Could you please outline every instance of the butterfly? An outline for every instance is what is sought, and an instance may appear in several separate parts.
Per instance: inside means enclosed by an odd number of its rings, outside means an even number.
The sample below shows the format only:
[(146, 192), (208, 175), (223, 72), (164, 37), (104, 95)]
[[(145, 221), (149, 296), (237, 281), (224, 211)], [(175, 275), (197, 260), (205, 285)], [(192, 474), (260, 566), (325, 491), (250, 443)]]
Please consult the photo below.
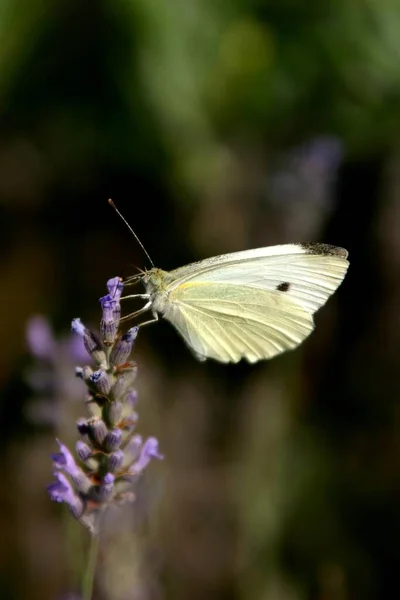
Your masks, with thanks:
[(259, 248), (222, 255), (195, 262), (168, 272), (155, 267), (131, 278), (127, 282), (141, 281), (147, 293), (133, 295), (146, 300), (145, 304), (134, 316), (150, 310), (153, 318), (141, 325), (156, 321), (161, 316), (173, 325), (199, 360), (211, 358), (224, 363), (237, 362), (244, 358), (251, 363), (270, 358), (298, 346), (314, 329), (313, 315), (336, 290), (341, 283), (348, 269), (347, 251), (343, 248), (317, 243), (303, 244), (299, 243)]

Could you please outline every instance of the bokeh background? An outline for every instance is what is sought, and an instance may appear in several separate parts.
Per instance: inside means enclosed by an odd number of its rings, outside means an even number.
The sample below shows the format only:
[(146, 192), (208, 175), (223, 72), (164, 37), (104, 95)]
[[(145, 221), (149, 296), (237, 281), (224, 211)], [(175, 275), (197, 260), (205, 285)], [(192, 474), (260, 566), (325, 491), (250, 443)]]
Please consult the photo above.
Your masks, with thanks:
[[(400, 4), (395, 0), (323, 0), (313, 3), (306, 0), (97, 0), (0, 0), (0, 325), (1, 444), (0, 529), (0, 597), (8, 600), (73, 598), (84, 562), (88, 533), (59, 506), (51, 503), (44, 488), (52, 479), (50, 456), (57, 436), (72, 444), (77, 437), (74, 421), (83, 411), (68, 339), (70, 319), (79, 315), (88, 325), (98, 325), (99, 301), (108, 278), (149, 266), (141, 250), (106, 201), (111, 196), (140, 237), (157, 266), (168, 269), (215, 254), (291, 241), (323, 241), (348, 248), (352, 264), (343, 286), (318, 315), (316, 333), (296, 351), (257, 366), (198, 363), (166, 322), (141, 330), (134, 354), (139, 364), (140, 432), (157, 436), (166, 460), (148, 467), (138, 505), (104, 536), (94, 597), (99, 600), (217, 600), (371, 600), (399, 596), (400, 476)], [(51, 360), (41, 361), (31, 355), (26, 339), (27, 322), (36, 315), (44, 315), (58, 341)]]

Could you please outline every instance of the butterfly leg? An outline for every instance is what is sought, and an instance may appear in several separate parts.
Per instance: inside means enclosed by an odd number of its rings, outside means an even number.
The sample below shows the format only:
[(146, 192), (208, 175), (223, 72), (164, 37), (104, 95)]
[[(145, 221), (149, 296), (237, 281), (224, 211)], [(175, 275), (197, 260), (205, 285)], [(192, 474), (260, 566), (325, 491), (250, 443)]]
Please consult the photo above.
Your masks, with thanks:
[(132, 294), (134, 295), (130, 295), (122, 297), (121, 296), (121, 300), (132, 299), (138, 298), (143, 299), (147, 299), (147, 301), (150, 297), (150, 294)]
[[(130, 319), (134, 318), (150, 309), (153, 303), (149, 300), (143, 307), (136, 311), (127, 315), (126, 315), (120, 319), (121, 322)], [(145, 297), (148, 298), (148, 296)]]
[(158, 313), (154, 312), (153, 315), (153, 319), (149, 320), (139, 324), (139, 327), (144, 327), (142, 326), (147, 325), (158, 321), (159, 319)]

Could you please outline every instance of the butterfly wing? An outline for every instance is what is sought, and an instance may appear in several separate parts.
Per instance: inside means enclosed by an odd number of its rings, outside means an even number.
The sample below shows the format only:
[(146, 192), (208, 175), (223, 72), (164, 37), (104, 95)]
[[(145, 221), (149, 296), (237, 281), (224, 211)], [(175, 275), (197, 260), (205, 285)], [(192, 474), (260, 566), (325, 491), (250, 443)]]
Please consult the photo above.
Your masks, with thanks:
[(319, 244), (305, 245), (291, 244), (247, 251), (208, 259), (171, 272), (172, 281), (168, 286), (168, 301), (163, 310), (163, 316), (175, 326), (200, 359), (210, 357), (223, 362), (238, 362), (242, 357), (251, 362), (272, 357), (301, 343), (314, 330), (313, 314), (339, 286), (348, 268), (347, 253), (344, 249)]
[(224, 255), (195, 263), (171, 272), (174, 282), (168, 286), (172, 290), (189, 283), (215, 283), (244, 286), (256, 289), (281, 292), (307, 311), (314, 312), (323, 305), (340, 284), (348, 270), (347, 251), (341, 248), (324, 244), (289, 244), (256, 249)]
[(164, 317), (172, 323), (182, 335), (186, 342), (200, 359), (213, 358), (222, 362), (237, 362), (244, 357), (250, 362), (270, 358), (284, 351), (295, 347), (310, 334), (314, 327), (312, 316), (290, 300), (275, 292), (268, 292), (264, 290), (256, 290), (235, 285), (211, 284), (196, 284), (183, 286), (174, 293)]

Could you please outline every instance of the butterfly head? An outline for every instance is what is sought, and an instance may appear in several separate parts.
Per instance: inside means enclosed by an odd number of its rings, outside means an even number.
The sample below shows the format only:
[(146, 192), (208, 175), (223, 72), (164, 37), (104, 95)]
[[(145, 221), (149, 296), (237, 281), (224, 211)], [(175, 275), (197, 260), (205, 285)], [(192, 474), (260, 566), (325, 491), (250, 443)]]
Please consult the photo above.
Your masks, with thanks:
[(153, 268), (146, 271), (142, 276), (142, 281), (145, 286), (148, 293), (152, 294), (161, 292), (166, 290), (168, 279), (168, 273), (158, 268)]

